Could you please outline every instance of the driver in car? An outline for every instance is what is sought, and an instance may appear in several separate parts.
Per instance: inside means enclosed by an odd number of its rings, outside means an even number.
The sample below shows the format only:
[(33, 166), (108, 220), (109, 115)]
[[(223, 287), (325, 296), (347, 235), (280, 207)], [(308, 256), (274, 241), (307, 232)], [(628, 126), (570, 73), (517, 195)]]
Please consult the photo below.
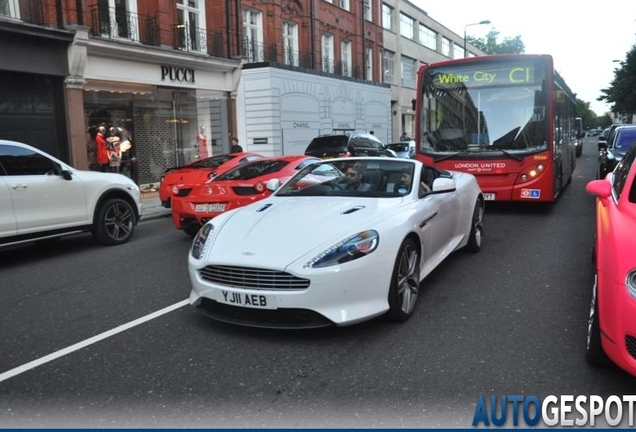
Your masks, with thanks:
[(364, 177), (362, 167), (354, 165), (351, 165), (346, 168), (345, 172), (347, 183), (346, 190), (367, 191), (371, 190), (371, 184), (363, 181)]

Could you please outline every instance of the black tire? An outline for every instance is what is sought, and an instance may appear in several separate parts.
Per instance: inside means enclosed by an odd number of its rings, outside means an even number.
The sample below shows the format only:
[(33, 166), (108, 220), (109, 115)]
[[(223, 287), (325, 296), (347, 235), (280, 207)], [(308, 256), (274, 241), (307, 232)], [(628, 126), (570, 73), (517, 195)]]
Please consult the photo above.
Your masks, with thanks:
[(115, 245), (122, 244), (130, 240), (134, 232), (137, 221), (133, 207), (127, 201), (117, 198), (112, 198), (104, 201), (97, 210), (92, 233), (95, 240), (104, 245)]
[(585, 356), (588, 363), (597, 367), (606, 367), (612, 364), (609, 358), (603, 349), (601, 339), (600, 325), (598, 311), (598, 299), (597, 295), (598, 281), (598, 276), (595, 271), (592, 296), (588, 321)]
[(471, 223), (471, 229), (467, 245), (465, 246), (465, 250), (472, 253), (476, 253), (480, 251), (482, 246), (484, 231), (483, 222), (485, 209), (484, 206), (484, 202), (482, 199), (478, 199), (475, 206)]
[(405, 239), (399, 249), (395, 263), (388, 295), (389, 307), (387, 314), (387, 318), (393, 321), (402, 322), (408, 320), (414, 311), (419, 292), (420, 266), (420, 256), (419, 249), (415, 241), (411, 239)]
[(194, 223), (184, 226), (182, 229), (187, 235), (193, 238), (196, 236), (201, 227), (201, 225)]

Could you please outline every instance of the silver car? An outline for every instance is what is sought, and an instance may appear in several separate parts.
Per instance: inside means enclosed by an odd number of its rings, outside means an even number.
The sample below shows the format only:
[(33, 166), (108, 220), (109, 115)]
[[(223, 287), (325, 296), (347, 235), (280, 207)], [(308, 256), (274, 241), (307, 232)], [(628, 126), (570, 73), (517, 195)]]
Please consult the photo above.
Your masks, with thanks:
[(413, 139), (408, 141), (402, 141), (394, 143), (388, 144), (385, 146), (391, 150), (393, 150), (398, 158), (415, 159), (415, 142)]

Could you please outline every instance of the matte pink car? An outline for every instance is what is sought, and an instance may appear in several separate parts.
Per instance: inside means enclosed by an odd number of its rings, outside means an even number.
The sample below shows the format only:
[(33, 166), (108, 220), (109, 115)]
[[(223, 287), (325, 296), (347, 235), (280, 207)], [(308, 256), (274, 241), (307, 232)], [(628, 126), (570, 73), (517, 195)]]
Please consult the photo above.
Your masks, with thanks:
[(586, 358), (589, 363), (597, 366), (610, 364), (610, 360), (629, 374), (636, 376), (636, 180), (636, 146), (632, 146), (612, 173), (608, 174), (606, 178), (589, 182), (586, 187), (587, 192), (596, 196), (596, 241), (594, 251), (595, 273), (588, 325), (586, 352)]

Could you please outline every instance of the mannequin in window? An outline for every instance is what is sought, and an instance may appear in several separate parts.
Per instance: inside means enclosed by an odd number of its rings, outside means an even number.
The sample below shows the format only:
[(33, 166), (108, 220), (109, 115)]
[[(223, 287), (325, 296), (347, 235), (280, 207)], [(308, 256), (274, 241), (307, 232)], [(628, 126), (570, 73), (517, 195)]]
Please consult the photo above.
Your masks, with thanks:
[(106, 126), (100, 125), (97, 129), (97, 133), (95, 137), (95, 148), (96, 162), (102, 172), (108, 171), (109, 163), (107, 147), (106, 134)]
[(108, 133), (108, 137), (106, 138), (107, 146), (108, 162), (111, 172), (119, 172), (121, 163), (121, 151), (122, 129), (117, 127), (110, 127)]

